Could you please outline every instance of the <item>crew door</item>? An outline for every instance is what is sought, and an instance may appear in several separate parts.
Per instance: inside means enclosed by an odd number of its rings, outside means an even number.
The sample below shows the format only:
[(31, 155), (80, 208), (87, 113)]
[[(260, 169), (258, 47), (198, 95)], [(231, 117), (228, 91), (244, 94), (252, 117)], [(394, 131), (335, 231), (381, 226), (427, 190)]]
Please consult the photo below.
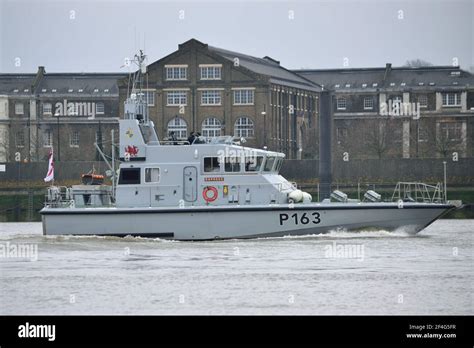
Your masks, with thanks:
[(184, 179), (184, 183), (183, 187), (184, 187), (183, 195), (184, 200), (188, 202), (193, 202), (197, 200), (197, 168), (195, 167), (185, 167), (184, 169), (184, 173), (183, 177)]

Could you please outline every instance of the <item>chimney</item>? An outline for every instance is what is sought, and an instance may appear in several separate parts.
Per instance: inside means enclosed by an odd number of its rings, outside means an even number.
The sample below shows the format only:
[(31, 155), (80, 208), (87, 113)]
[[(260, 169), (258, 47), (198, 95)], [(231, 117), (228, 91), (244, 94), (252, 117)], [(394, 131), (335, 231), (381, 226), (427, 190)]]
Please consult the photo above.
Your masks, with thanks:
[(40, 83), (45, 73), (45, 67), (43, 66), (38, 66), (38, 70), (35, 78), (33, 82), (31, 90), (33, 94), (37, 87)]
[(384, 77), (383, 81), (384, 83), (385, 85), (385, 83), (388, 79), (392, 68), (392, 64), (390, 63), (386, 63), (386, 65)]

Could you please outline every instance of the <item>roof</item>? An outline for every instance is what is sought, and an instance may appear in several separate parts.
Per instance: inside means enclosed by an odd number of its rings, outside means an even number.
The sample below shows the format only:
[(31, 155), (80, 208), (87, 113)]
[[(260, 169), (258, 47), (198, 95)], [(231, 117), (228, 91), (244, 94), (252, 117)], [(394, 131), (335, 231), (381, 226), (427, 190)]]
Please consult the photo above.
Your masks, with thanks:
[(374, 68), (340, 69), (316, 69), (294, 70), (293, 71), (312, 81), (330, 89), (341, 90), (381, 88), (390, 89), (423, 89), (444, 87), (457, 88), (474, 87), (474, 76), (468, 72), (463, 70), (458, 67), (448, 66), (408, 67), (391, 67), (388, 63), (386, 67)]
[(321, 91), (321, 87), (309, 80), (281, 66), (279, 62), (267, 56), (264, 58), (255, 57), (244, 54), (215, 47), (209, 46), (207, 47), (212, 52), (221, 56), (233, 62), (237, 57), (239, 60), (239, 65), (255, 73), (269, 77), (271, 83), (275, 83), (318, 92)]
[[(99, 93), (102, 95), (111, 95), (118, 94), (118, 88), (117, 83), (118, 79), (127, 76), (127, 74), (121, 73), (53, 73), (49, 74), (45, 73), (39, 80), (35, 93), (40, 94), (45, 94), (56, 93), (60, 94), (75, 93), (81, 93), (88, 94)], [(0, 94), (7, 94), (21, 95), (33, 93), (31, 89), (38, 74), (0, 74)]]

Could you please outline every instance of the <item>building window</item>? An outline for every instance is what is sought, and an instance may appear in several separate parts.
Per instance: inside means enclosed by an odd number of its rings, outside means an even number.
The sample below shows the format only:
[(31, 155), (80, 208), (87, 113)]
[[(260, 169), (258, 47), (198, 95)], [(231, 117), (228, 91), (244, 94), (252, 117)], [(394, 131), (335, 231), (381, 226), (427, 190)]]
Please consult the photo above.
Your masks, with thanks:
[(428, 100), (427, 95), (419, 95), (418, 98), (418, 102), (420, 105), (420, 107), (427, 107), (428, 105)]
[(186, 140), (187, 138), (187, 126), (186, 122), (183, 118), (179, 117), (175, 117), (168, 122), (168, 134), (172, 133), (173, 131), (175, 135), (178, 140)]
[(158, 168), (145, 168), (145, 182), (148, 183), (158, 183), (160, 180), (160, 169)]
[(105, 110), (104, 104), (103, 102), (99, 102), (97, 103), (96, 104), (96, 114), (104, 114)]
[(18, 115), (23, 115), (24, 113), (24, 104), (22, 103), (15, 103), (15, 114)]
[(347, 107), (346, 100), (345, 98), (337, 98), (336, 101), (337, 106), (337, 110), (346, 110), (346, 105)]
[(460, 106), (461, 104), (461, 94), (459, 93), (443, 93), (442, 96), (442, 102), (443, 106)]
[(70, 135), (70, 147), (79, 147), (79, 140), (80, 136), (79, 135), (79, 131), (73, 131)]
[(221, 72), (222, 68), (219, 64), (218, 66), (212, 65), (207, 66), (203, 65), (204, 66), (200, 66), (200, 72), (201, 80), (220, 80), (221, 78)]
[(183, 106), (187, 105), (187, 92), (185, 91), (176, 90), (174, 91), (168, 91), (167, 94), (167, 105), (170, 106)]
[(392, 98), (391, 97), (392, 105), (398, 104), (401, 104), (402, 102), (402, 97), (400, 96), (396, 96)]
[(203, 90), (201, 96), (201, 105), (221, 105), (221, 92), (217, 90)]
[(16, 147), (19, 148), (23, 148), (25, 145), (25, 134), (23, 130), (21, 130), (16, 132), (15, 139)]
[(44, 103), (42, 104), (43, 108), (43, 114), (46, 115), (51, 115), (52, 113), (52, 104), (50, 103)]
[(98, 130), (99, 131), (96, 131), (95, 137), (95, 141), (98, 146), (101, 147), (103, 142), (103, 136), (102, 131)]
[[(152, 91), (141, 91), (140, 94), (143, 98), (143, 99), (147, 104), (149, 106), (154, 106), (155, 104), (155, 92), (154, 90)], [(139, 91), (135, 91), (135, 89), (132, 93), (138, 94)]]
[(43, 146), (46, 147), (52, 147), (53, 142), (52, 131), (50, 130), (46, 130), (43, 135)]
[(443, 140), (453, 141), (457, 141), (461, 140), (462, 136), (462, 122), (442, 122), (444, 123), (440, 123), (440, 135)]
[(252, 120), (250, 118), (246, 117), (241, 117), (236, 120), (234, 127), (234, 135), (237, 137), (253, 137), (254, 135), (254, 124)]
[(342, 141), (346, 138), (348, 133), (347, 128), (337, 128), (336, 134), (337, 138), (338, 141)]
[(250, 89), (240, 89), (238, 90), (234, 90), (234, 105), (253, 105), (254, 103), (254, 90)]
[(187, 66), (167, 66), (169, 67), (165, 67), (166, 71), (166, 80), (186, 80), (187, 78)]
[(418, 129), (418, 142), (428, 142), (429, 138), (429, 133), (427, 128), (425, 127), (421, 127), (421, 125)]
[(206, 119), (205, 119), (203, 123), (202, 124), (202, 135), (206, 137), (217, 137), (221, 135), (221, 123), (217, 118), (211, 117)]
[(374, 101), (373, 97), (364, 97), (364, 110), (372, 110), (374, 107)]

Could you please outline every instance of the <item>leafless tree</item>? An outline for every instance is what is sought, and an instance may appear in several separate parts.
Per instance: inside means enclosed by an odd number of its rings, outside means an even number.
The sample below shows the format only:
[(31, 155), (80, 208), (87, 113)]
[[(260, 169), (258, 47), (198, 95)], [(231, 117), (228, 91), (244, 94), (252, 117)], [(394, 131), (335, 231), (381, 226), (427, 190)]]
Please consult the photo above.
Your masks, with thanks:
[(407, 67), (420, 67), (433, 66), (433, 64), (427, 61), (418, 58), (416, 59), (407, 60), (404, 66)]
[(387, 142), (387, 120), (383, 119), (379, 119), (367, 124), (367, 130), (364, 135), (365, 135), (365, 144), (369, 151), (375, 154), (381, 160), (388, 149)]

